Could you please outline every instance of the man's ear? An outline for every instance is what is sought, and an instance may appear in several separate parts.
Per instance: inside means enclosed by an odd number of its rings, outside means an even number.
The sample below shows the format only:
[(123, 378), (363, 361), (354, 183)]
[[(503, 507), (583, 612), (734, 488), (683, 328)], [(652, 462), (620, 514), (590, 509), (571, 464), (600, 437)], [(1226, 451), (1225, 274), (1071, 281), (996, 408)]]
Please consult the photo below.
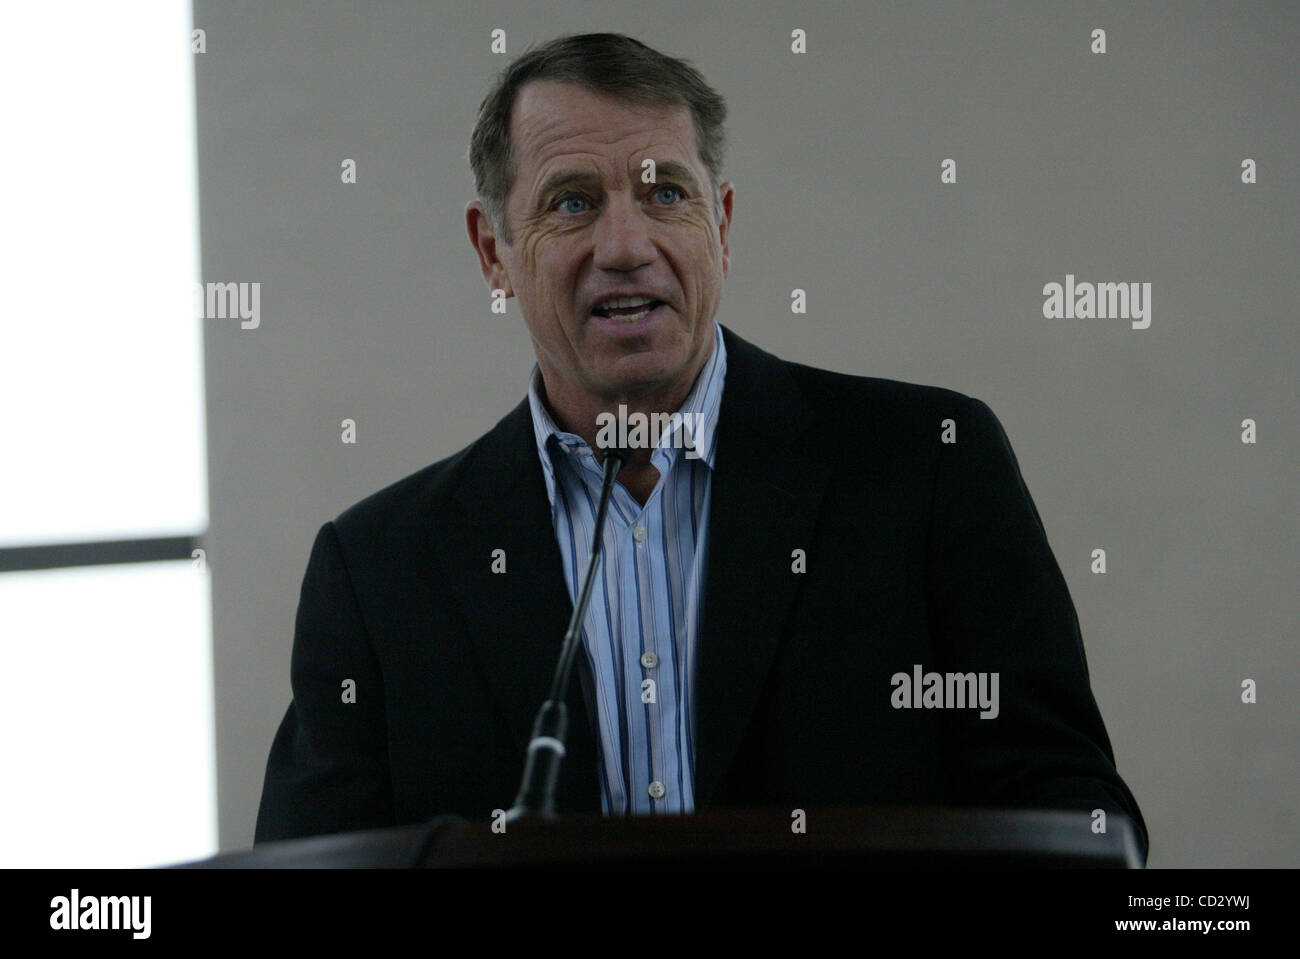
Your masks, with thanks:
[(507, 298), (514, 295), (505, 264), (500, 258), (497, 246), (498, 241), (493, 229), (490, 218), (480, 201), (475, 200), (466, 205), (466, 224), (471, 243), (478, 255), (482, 274), (490, 290), (503, 289)]
[(718, 224), (722, 254), (723, 276), (726, 277), (729, 271), (730, 260), (729, 243), (735, 192), (733, 183), (729, 181), (720, 185), (720, 194), (723, 217), (722, 222)]

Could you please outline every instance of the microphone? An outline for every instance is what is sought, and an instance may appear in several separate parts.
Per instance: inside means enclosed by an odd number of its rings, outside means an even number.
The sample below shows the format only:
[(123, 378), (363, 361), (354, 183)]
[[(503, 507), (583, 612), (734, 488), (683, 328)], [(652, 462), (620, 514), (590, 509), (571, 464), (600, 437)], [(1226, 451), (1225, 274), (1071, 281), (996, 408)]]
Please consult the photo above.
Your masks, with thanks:
[(588, 608), (601, 550), (609, 500), (619, 471), (630, 460), (630, 451), (625, 448), (605, 449), (602, 486), (594, 527), (594, 541), (585, 577), (566, 632), (548, 697), (542, 704), (535, 719), (518, 795), (505, 817), (507, 823), (526, 818), (554, 818), (556, 788), (564, 754), (568, 723), (565, 699), (575, 656), (580, 645), (581, 629)]

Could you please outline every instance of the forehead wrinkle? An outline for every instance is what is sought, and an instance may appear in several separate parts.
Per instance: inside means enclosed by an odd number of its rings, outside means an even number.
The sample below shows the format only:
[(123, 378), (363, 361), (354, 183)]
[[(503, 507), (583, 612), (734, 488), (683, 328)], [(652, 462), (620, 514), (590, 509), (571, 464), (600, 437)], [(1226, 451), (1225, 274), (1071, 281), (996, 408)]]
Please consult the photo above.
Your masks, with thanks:
[(561, 149), (565, 141), (585, 139), (607, 147), (623, 140), (646, 135), (646, 131), (638, 129), (622, 134), (602, 128), (591, 129), (584, 126), (585, 118), (576, 118), (569, 113), (563, 112), (553, 115), (543, 115), (530, 118), (520, 118), (519, 143), (528, 153), (528, 148), (543, 163)]
[[(543, 161), (534, 179), (532, 193), (533, 197), (544, 198), (562, 186), (605, 183), (605, 169), (609, 164), (609, 158), (598, 154), (585, 153), (581, 154), (561, 154)], [(649, 147), (643, 150), (631, 151), (624, 174), (627, 181), (635, 182), (639, 180), (642, 162), (648, 157), (656, 161), (656, 175), (685, 181), (687, 186), (698, 188), (698, 182), (688, 163), (675, 158), (679, 155), (675, 149), (669, 148), (659, 151)], [(612, 168), (617, 172), (618, 166), (616, 162)]]
[[(642, 164), (646, 158), (654, 159), (657, 172), (663, 171), (665, 175), (696, 180), (691, 162), (682, 156), (681, 144), (670, 140), (656, 149), (653, 133), (643, 148), (628, 151), (625, 171), (632, 180), (639, 178)], [(544, 177), (548, 178), (553, 174), (546, 169), (548, 164), (562, 156), (565, 162), (572, 161), (572, 165), (562, 168), (570, 172), (576, 171), (588, 161), (599, 167), (603, 167), (611, 161), (607, 155), (584, 150), (568, 154), (562, 150), (543, 150), (543, 156), (539, 157), (539, 170), (534, 182), (541, 182)], [(631, 134), (626, 137), (615, 139), (612, 143), (631, 138), (637, 134)], [(617, 169), (617, 158), (614, 163)]]
[[(553, 181), (562, 177), (572, 183), (569, 174), (577, 174), (589, 182), (604, 185), (608, 169), (618, 183), (639, 181), (642, 161), (647, 157), (656, 160), (656, 180), (661, 175), (685, 181), (684, 185), (698, 193), (703, 188), (687, 155), (694, 144), (694, 127), (687, 119), (685, 130), (673, 129), (688, 113), (686, 106), (678, 105), (664, 110), (641, 110), (631, 105), (626, 113), (634, 115), (633, 122), (651, 120), (655, 129), (612, 130), (607, 127), (590, 128), (590, 119), (571, 111), (517, 114), (519, 154), (518, 161), (530, 156), (537, 165), (524, 204), (530, 208), (556, 192)], [(625, 168), (619, 178), (620, 161), (592, 149), (593, 145), (615, 147), (621, 142), (641, 140), (641, 148), (627, 151)], [(679, 176), (672, 170), (673, 164), (685, 172)], [(653, 143), (664, 136), (661, 146), (657, 151)]]
[[(537, 157), (540, 166), (563, 151), (566, 141), (580, 140), (614, 148), (622, 141), (644, 138), (646, 142), (642, 149), (629, 151), (629, 155), (654, 156), (653, 141), (666, 132), (674, 132), (665, 128), (648, 131), (641, 129), (621, 133), (599, 128), (595, 129), (565, 129), (574, 118), (566, 115), (551, 117), (537, 117), (533, 123), (521, 120), (518, 141), (521, 156), (529, 154)], [(665, 143), (663, 153), (681, 146), (670, 134), (669, 143)], [(604, 159), (604, 155), (591, 153), (585, 150), (575, 150), (574, 155), (583, 154)], [(687, 132), (693, 137), (693, 129)]]

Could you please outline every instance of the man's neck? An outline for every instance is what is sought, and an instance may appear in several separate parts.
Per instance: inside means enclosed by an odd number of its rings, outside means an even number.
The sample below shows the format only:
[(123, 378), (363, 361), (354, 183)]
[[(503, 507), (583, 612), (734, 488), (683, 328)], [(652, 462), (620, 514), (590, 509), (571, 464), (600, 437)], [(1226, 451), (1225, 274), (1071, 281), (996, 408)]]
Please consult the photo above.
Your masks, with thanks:
[[(716, 344), (711, 340), (685, 383), (660, 392), (632, 393), (614, 396), (596, 397), (586, 394), (565, 395), (557, 403), (547, 388), (544, 373), (539, 386), (539, 397), (560, 429), (580, 436), (603, 463), (603, 451), (596, 442), (599, 432), (598, 418), (603, 412), (619, 417), (621, 405), (626, 416), (639, 413), (649, 418), (656, 414), (669, 414), (679, 411), (687, 399), (716, 348)], [(631, 450), (629, 460), (619, 473), (629, 491), (639, 475), (644, 480), (652, 475), (646, 495), (652, 490), (659, 473), (650, 464), (652, 446)]]

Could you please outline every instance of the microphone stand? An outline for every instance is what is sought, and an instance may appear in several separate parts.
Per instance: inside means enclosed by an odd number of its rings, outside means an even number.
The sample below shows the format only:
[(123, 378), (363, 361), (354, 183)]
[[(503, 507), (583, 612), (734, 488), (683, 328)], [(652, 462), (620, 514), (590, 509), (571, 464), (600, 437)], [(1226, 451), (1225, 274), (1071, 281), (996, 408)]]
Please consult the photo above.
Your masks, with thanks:
[[(569, 684), (573, 661), (580, 644), (581, 628), (588, 606), (603, 543), (603, 532), (613, 486), (619, 472), (629, 459), (629, 450), (609, 449), (605, 451), (602, 488), (595, 523), (595, 539), (585, 578), (565, 635), (549, 695), (540, 708), (535, 720), (519, 791), (512, 807), (506, 813), (506, 823), (526, 818), (555, 819), (555, 794), (567, 731), (567, 709), (564, 699)], [(428, 822), (417, 838), (408, 863), (411, 868), (422, 868), (444, 830), (464, 821), (459, 815), (441, 815)]]
[(561, 763), (564, 756), (568, 722), (565, 700), (575, 655), (580, 645), (581, 629), (589, 604), (603, 542), (603, 534), (609, 502), (617, 475), (628, 459), (628, 450), (606, 449), (603, 462), (603, 481), (594, 527), (594, 542), (584, 581), (564, 638), (549, 695), (537, 712), (519, 791), (512, 807), (505, 815), (506, 823), (526, 818), (555, 818), (555, 795)]

